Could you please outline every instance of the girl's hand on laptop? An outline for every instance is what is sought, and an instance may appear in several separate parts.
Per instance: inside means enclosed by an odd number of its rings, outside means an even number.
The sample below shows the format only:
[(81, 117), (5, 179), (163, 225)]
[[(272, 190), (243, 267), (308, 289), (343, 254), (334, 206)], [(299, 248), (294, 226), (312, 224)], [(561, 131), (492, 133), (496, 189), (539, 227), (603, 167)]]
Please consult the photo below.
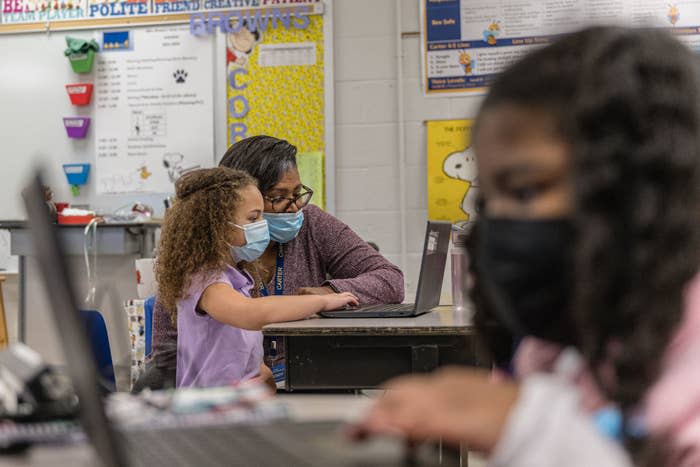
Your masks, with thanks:
[(358, 441), (372, 435), (401, 435), (411, 440), (420, 441), (442, 439), (445, 443), (457, 446), (465, 442), (470, 448), (486, 453), (491, 452), (500, 438), (510, 412), (518, 398), (518, 386), (510, 382), (494, 383), (487, 372), (461, 368), (446, 368), (426, 376), (403, 376), (390, 381), (384, 386), (387, 390), (384, 396), (377, 401), (365, 418), (349, 429), (349, 435)]
[(351, 306), (354, 307), (359, 306), (359, 300), (356, 296), (351, 293), (347, 292), (341, 293), (335, 293), (321, 296), (324, 300), (324, 307), (322, 311), (330, 311), (334, 310), (341, 309), (347, 306)]

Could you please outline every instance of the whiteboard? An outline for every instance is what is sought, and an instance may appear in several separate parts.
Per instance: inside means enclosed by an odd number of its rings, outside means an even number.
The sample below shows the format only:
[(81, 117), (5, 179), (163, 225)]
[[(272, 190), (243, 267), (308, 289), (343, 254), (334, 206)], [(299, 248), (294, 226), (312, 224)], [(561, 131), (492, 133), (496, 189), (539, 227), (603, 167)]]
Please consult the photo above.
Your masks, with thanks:
[[(73, 73), (63, 53), (66, 36), (92, 37), (94, 30), (65, 32), (6, 34), (0, 41), (0, 138), (2, 145), (0, 185), (5, 196), (0, 206), (0, 219), (25, 219), (20, 192), (38, 160), (45, 164), (47, 182), (54, 191), (56, 200), (90, 205), (108, 213), (120, 207), (139, 201), (153, 206), (157, 215), (162, 215), (164, 194), (116, 195), (99, 195), (93, 182), (82, 188), (79, 196), (73, 196), (62, 170), (62, 163), (92, 163), (94, 170), (96, 148), (92, 137), (81, 140), (72, 140), (67, 137), (61, 120), (63, 116), (94, 114), (94, 103), (86, 108), (74, 107), (70, 103), (63, 85), (80, 81), (95, 82), (95, 75), (78, 75)], [(334, 97), (333, 56), (333, 0), (324, 0), (324, 81), (326, 209), (333, 213), (335, 204)], [(211, 156), (211, 166), (216, 165), (227, 148), (227, 80), (225, 60), (220, 59), (226, 55), (226, 37), (218, 32), (211, 36), (214, 71), (212, 81), (214, 116), (214, 152)], [(145, 29), (152, 26), (131, 27), (130, 30)]]
[[(95, 75), (75, 75), (63, 54), (66, 36), (92, 37), (93, 31), (74, 31), (47, 34), (29, 33), (3, 36), (0, 42), (0, 109), (0, 139), (2, 146), (0, 181), (4, 198), (0, 206), (0, 219), (25, 219), (20, 192), (38, 161), (45, 164), (47, 182), (54, 192), (56, 201), (66, 201), (76, 204), (89, 204), (108, 213), (122, 206), (138, 201), (152, 205), (157, 213), (162, 213), (164, 194), (132, 195), (97, 195), (95, 182), (89, 181), (78, 196), (73, 196), (62, 169), (63, 163), (91, 163), (94, 171), (96, 147), (91, 133), (84, 139), (69, 139), (63, 126), (62, 116), (94, 116), (94, 102), (88, 107), (75, 107), (70, 104), (64, 85), (79, 82), (95, 82)], [(216, 164), (226, 148), (226, 70), (222, 60), (211, 59), (215, 68), (211, 84), (214, 95), (214, 133), (200, 136), (214, 139), (214, 151), (209, 157), (211, 166)], [(206, 39), (211, 42), (211, 52), (216, 58), (226, 53), (223, 38), (212, 36)]]

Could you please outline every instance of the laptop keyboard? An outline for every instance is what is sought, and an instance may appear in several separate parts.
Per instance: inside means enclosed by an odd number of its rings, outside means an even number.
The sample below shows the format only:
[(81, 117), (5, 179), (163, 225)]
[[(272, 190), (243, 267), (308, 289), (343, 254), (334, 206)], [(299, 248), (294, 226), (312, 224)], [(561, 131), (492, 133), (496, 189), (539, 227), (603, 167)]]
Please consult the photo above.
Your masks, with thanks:
[[(237, 425), (238, 426), (205, 427), (151, 431), (137, 431), (124, 433), (127, 454), (130, 466), (186, 466), (209, 467), (228, 466), (232, 467), (269, 466), (308, 466), (312, 464), (310, 457), (300, 457), (299, 440), (289, 436), (290, 430), (277, 430), (274, 425), (255, 426)], [(328, 430), (333, 430), (336, 425), (328, 423)]]
[(413, 311), (415, 307), (415, 304), (378, 304), (376, 305), (371, 305), (363, 306), (356, 308), (350, 308), (347, 310), (354, 311), (384, 311), (388, 312), (407, 311)]

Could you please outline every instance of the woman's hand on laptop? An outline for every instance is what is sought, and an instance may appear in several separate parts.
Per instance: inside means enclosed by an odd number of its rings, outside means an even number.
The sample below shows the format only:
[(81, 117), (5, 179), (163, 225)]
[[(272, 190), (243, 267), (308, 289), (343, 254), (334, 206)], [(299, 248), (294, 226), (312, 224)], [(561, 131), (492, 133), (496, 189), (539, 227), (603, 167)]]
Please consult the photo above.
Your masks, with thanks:
[(384, 396), (380, 398), (363, 419), (349, 430), (349, 435), (358, 440), (374, 435), (401, 435), (411, 440), (420, 441), (442, 439), (445, 443), (457, 446), (465, 442), (470, 448), (487, 453), (493, 450), (502, 434), (508, 416), (518, 397), (518, 386), (510, 382), (498, 383), (491, 381), (489, 374), (484, 371), (454, 367), (442, 369), (428, 376), (403, 376), (390, 381), (384, 386), (387, 390)]

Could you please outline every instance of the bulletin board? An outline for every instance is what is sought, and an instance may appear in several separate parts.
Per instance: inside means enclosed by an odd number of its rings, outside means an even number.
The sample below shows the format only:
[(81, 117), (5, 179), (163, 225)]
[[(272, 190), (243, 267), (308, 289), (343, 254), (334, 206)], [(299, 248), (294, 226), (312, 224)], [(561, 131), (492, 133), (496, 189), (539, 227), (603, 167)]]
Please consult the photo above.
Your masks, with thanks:
[(532, 50), (552, 42), (562, 35), (592, 24), (622, 26), (664, 28), (695, 51), (700, 51), (700, 0), (661, 1), (657, 0), (570, 0), (559, 2), (494, 0), (465, 2), (460, 0), (418, 0), (421, 13), (422, 84), (425, 95), (477, 95), (485, 93), (488, 86), (504, 68)]
[(454, 223), (462, 221), (474, 220), (476, 213), (476, 203), (479, 187), (476, 162), (471, 145), (471, 131), (473, 124), (473, 120), (439, 120), (426, 122), (427, 130), (427, 180), (428, 202), (428, 219), (433, 220), (442, 220)]
[[(298, 148), (297, 161), (302, 182), (314, 190), (313, 203), (326, 209), (325, 160), (325, 60), (324, 27), (325, 15), (309, 16), (307, 28), (287, 28), (281, 27), (259, 31), (254, 35), (247, 31), (227, 35), (227, 51), (226, 62), (228, 78), (228, 142), (231, 144), (245, 137), (262, 134), (272, 135), (289, 141)], [(239, 38), (242, 33), (249, 37)]]

